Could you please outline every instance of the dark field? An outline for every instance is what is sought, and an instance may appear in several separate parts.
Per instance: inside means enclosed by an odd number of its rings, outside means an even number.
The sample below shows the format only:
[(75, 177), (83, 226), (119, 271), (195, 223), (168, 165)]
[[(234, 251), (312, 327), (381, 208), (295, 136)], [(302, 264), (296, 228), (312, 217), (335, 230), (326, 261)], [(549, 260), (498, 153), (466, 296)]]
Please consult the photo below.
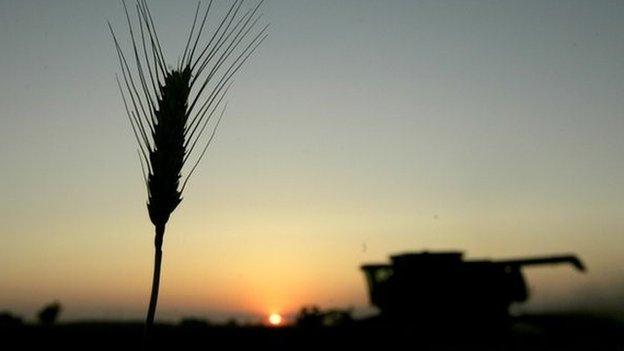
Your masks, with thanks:
[[(234, 349), (301, 350), (341, 349), (348, 350), (367, 349), (390, 350), (624, 350), (624, 324), (611, 319), (582, 315), (534, 315), (519, 317), (509, 326), (463, 328), (456, 330), (445, 328), (431, 330), (426, 327), (384, 326), (372, 320), (355, 322), (349, 326), (317, 328), (301, 328), (293, 327), (271, 328), (256, 326), (209, 326), (200, 324), (159, 324), (156, 329), (155, 350), (230, 350)], [(91, 322), (73, 322), (44, 327), (30, 324), (2, 326), (0, 334), (4, 350), (141, 350), (142, 323)]]

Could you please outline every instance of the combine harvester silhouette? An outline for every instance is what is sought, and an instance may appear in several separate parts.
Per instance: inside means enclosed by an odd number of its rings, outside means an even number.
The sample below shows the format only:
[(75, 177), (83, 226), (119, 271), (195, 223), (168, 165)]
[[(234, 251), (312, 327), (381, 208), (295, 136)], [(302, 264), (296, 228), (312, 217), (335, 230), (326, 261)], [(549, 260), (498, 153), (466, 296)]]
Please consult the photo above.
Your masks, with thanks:
[(371, 304), (381, 309), (380, 320), (389, 323), (416, 324), (447, 327), (486, 324), (503, 324), (510, 320), (509, 307), (513, 302), (525, 302), (530, 295), (521, 268), (528, 266), (560, 264), (570, 264), (580, 271), (586, 271), (583, 263), (574, 255), (567, 255), (501, 260), (463, 260), (463, 252), (457, 251), (450, 252), (426, 252), (408, 253), (391, 256), (391, 264), (366, 264), (361, 267), (366, 277)]

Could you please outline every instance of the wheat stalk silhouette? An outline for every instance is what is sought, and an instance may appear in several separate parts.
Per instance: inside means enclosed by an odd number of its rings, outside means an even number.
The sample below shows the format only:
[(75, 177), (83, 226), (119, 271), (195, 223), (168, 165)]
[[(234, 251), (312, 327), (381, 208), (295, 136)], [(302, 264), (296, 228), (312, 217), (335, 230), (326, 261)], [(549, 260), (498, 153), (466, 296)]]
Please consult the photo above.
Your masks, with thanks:
[(262, 0), (247, 9), (243, 8), (244, 0), (234, 0), (218, 21), (215, 29), (208, 31), (205, 27), (214, 2), (210, 0), (205, 9), (198, 3), (182, 55), (176, 66), (168, 66), (156, 31), (155, 24), (146, 0), (136, 0), (136, 19), (132, 19), (125, 2), (122, 0), (130, 38), (131, 52), (128, 57), (124, 52), (109, 21), (108, 26), (114, 42), (121, 70), (121, 81), (117, 75), (117, 83), (131, 128), (137, 143), (142, 172), (148, 195), (147, 207), (150, 219), (155, 228), (155, 250), (153, 279), (144, 332), (144, 345), (148, 344), (151, 337), (159, 290), (163, 240), (166, 226), (171, 214), (182, 200), (182, 193), (214, 138), (227, 106), (224, 99), (230, 89), (235, 75), (267, 36), (268, 24), (260, 26)]

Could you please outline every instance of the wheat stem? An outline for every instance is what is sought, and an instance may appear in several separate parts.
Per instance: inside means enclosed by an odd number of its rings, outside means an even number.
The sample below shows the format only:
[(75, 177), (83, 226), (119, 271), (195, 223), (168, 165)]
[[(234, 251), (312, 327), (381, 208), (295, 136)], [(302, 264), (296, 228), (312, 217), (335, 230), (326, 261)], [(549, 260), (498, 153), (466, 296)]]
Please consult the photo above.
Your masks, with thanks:
[(144, 349), (150, 348), (152, 331), (154, 320), (158, 297), (160, 281), (160, 277), (162, 257), (162, 246), (165, 230), (165, 225), (159, 225), (155, 227), (155, 237), (154, 244), (155, 248), (153, 278), (150, 298), (146, 320), (144, 335)]

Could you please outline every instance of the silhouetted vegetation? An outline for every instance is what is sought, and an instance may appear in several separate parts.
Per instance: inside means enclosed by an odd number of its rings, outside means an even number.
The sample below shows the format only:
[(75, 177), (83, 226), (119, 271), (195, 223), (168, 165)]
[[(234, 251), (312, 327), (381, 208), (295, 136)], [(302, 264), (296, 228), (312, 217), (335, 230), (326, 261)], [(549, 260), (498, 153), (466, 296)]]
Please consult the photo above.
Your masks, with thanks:
[(239, 325), (238, 321), (234, 318), (230, 318), (224, 325), (230, 328), (235, 328), (239, 327)]
[[(406, 325), (386, 326), (373, 319), (357, 320), (348, 328), (336, 327), (303, 328), (293, 327), (272, 328), (259, 326), (240, 326), (232, 327), (216, 324), (205, 327), (182, 324), (155, 324), (153, 349), (160, 350), (323, 350), (329, 349), (360, 350), (376, 349), (381, 350), (535, 350), (593, 350), (618, 351), (624, 349), (624, 326), (622, 322), (594, 316), (568, 314), (564, 315), (530, 315), (514, 318), (508, 329), (477, 329), (473, 328), (428, 330)], [(130, 323), (91, 322), (87, 323), (60, 323), (51, 328), (39, 325), (27, 324), (11, 328), (0, 326), (1, 348), (8, 350), (137, 350), (141, 347), (140, 338), (143, 326), (142, 322)]]
[(54, 302), (50, 304), (43, 307), (38, 314), (38, 319), (42, 325), (50, 325), (54, 324), (57, 320), (61, 312), (62, 308), (59, 302)]
[(0, 328), (6, 328), (22, 326), (23, 322), (22, 318), (15, 315), (7, 311), (4, 311), (0, 312)]
[(337, 327), (343, 327), (352, 325), (354, 322), (351, 310), (332, 309), (324, 311), (316, 306), (303, 306), (296, 316), (295, 325), (300, 328), (308, 328)]
[(301, 308), (296, 317), (295, 324), (296, 326), (304, 328), (319, 328), (323, 326), (322, 319), (322, 314), (320, 310), (317, 306), (306, 306)]
[(208, 321), (208, 320), (200, 318), (190, 317), (188, 317), (183, 319), (179, 322), (180, 327), (187, 328), (206, 328), (212, 324)]

